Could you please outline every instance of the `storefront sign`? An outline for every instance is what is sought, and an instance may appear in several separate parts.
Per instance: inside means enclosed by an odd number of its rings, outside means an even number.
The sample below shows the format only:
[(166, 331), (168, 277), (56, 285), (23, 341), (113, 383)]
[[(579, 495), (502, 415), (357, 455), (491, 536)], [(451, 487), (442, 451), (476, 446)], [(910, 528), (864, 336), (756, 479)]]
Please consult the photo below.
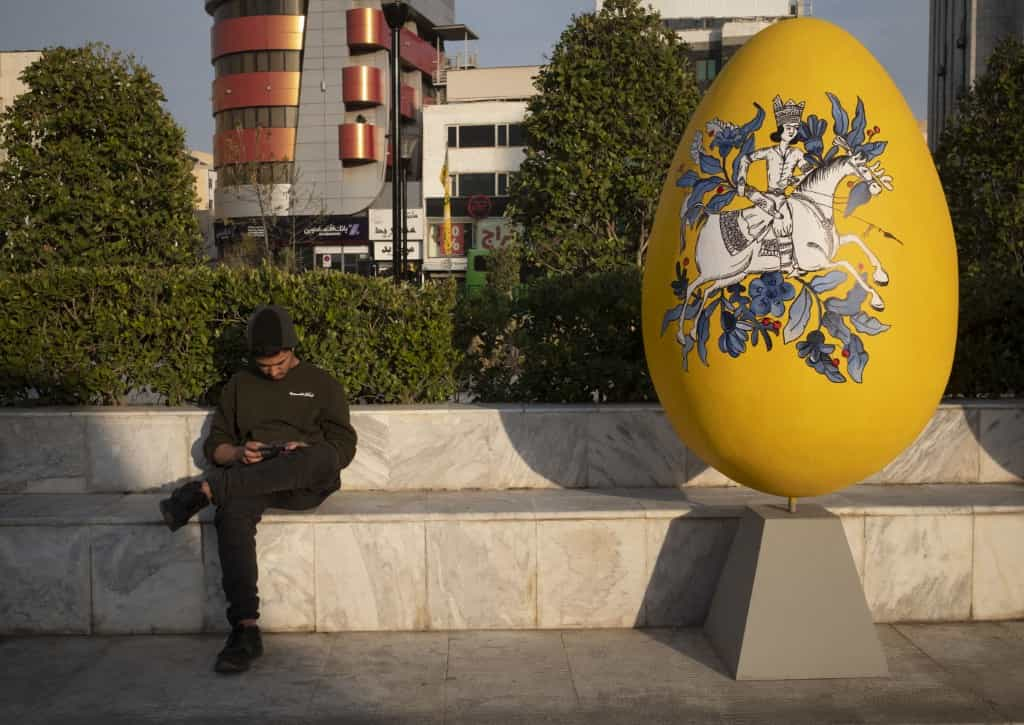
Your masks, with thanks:
[[(373, 242), (374, 255), (374, 259), (380, 261), (393, 261), (393, 245), (390, 240), (385, 242)], [(408, 241), (406, 245), (407, 260), (422, 260), (422, 241)]]
[(462, 223), (452, 223), (452, 248), (451, 255), (444, 255), (441, 249), (441, 242), (443, 234), (443, 222), (429, 224), (429, 231), (430, 257), (458, 256), (464, 256), (467, 245), (467, 240), (468, 224)]
[[(392, 223), (393, 219), (392, 209), (369, 209), (370, 239), (372, 241), (392, 240)], [(424, 227), (423, 220), (423, 208), (411, 208), (406, 210), (406, 226), (405, 231), (407, 240), (422, 240)]]
[(476, 222), (476, 237), (480, 248), (493, 250), (501, 248), (517, 240), (521, 227), (510, 220), (503, 217)]

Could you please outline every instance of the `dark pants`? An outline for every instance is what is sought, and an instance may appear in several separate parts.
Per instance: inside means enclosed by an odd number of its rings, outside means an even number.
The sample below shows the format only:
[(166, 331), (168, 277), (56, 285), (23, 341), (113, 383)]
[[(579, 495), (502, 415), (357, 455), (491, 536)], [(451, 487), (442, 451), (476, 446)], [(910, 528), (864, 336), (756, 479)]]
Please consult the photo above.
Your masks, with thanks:
[(218, 549), (222, 571), (222, 583), (228, 604), (227, 619), (232, 626), (245, 619), (257, 619), (259, 615), (259, 600), (257, 592), (258, 571), (255, 540), (256, 528), (267, 508), (305, 510), (317, 507), (340, 486), (338, 456), (333, 446), (323, 443), (303, 448), (267, 461), (249, 465), (238, 464), (211, 472), (207, 479), (213, 493), (213, 501), (216, 506), (215, 525), (218, 537)]

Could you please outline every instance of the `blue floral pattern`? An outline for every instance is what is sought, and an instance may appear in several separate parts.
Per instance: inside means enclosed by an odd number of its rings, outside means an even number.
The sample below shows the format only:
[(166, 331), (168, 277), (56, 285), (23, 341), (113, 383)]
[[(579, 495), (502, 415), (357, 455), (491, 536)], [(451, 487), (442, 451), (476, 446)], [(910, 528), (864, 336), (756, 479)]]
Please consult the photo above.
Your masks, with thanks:
[[(738, 283), (719, 291), (701, 308), (701, 291), (687, 301), (690, 274), (688, 257), (677, 263), (671, 287), (678, 304), (667, 310), (663, 318), (662, 335), (675, 322), (679, 331), (677, 339), (682, 348), (682, 367), (688, 371), (689, 357), (694, 347), (702, 364), (709, 366), (708, 347), (715, 312), (720, 330), (717, 339), (719, 352), (734, 359), (763, 344), (766, 353), (773, 351), (773, 339), (782, 335), (784, 347), (795, 342), (796, 355), (811, 369), (833, 383), (862, 382), (869, 355), (860, 336), (884, 334), (890, 327), (863, 308), (868, 293), (856, 283), (842, 297), (833, 292), (850, 280), (848, 273), (837, 269), (823, 274), (794, 276), (789, 282), (779, 270), (749, 276), (749, 287)], [(735, 198), (741, 158), (755, 150), (754, 134), (763, 124), (766, 112), (755, 102), (755, 116), (742, 126), (716, 118), (695, 134), (689, 150), (695, 167), (678, 177), (677, 186), (690, 190), (683, 203), (680, 256), (685, 253), (686, 231), (702, 222), (708, 213), (718, 213)], [(873, 139), (881, 130), (876, 126), (869, 128), (864, 103), (858, 97), (853, 119), (833, 93), (825, 93), (831, 105), (835, 142), (824, 152), (827, 121), (811, 114), (801, 124), (798, 139), (804, 145), (805, 160), (815, 167), (829, 164), (842, 147), (870, 161), (884, 152), (887, 142)], [(859, 183), (848, 196), (846, 215), (872, 198)], [(684, 325), (690, 325), (691, 334), (683, 334)]]

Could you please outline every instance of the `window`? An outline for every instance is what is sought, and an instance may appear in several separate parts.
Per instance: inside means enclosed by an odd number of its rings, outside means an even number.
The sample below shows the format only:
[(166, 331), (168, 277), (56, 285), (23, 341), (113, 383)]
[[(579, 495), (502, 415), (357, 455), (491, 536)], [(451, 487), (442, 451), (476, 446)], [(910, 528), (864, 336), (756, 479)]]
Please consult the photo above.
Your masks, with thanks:
[(466, 173), (458, 175), (458, 196), (465, 197), (481, 194), (491, 196), (495, 196), (495, 173)]
[(298, 119), (298, 108), (293, 106), (286, 107), (263, 107), (243, 109), (234, 109), (221, 112), (216, 115), (216, 133), (222, 133), (234, 130), (238, 128), (296, 128)]
[(508, 194), (508, 189), (509, 173), (497, 173), (497, 195), (504, 196)]
[(521, 146), (525, 145), (525, 136), (522, 125), (518, 123), (507, 124), (447, 126), (448, 148), (467, 148)]
[(459, 137), (458, 147), (462, 148), (470, 148), (491, 147), (495, 146), (495, 127), (492, 125), (467, 125), (458, 127)]
[(478, 272), (488, 272), (488, 259), (485, 255), (481, 255), (474, 258), (473, 267), (473, 271)]
[(695, 62), (695, 72), (697, 83), (706, 83), (712, 81), (716, 75), (717, 71), (717, 67), (715, 59), (700, 59)]
[(239, 73), (266, 72), (299, 72), (301, 68), (301, 51), (273, 50), (275, 51), (255, 51), (232, 54), (219, 58), (215, 63), (215, 73), (218, 78)]

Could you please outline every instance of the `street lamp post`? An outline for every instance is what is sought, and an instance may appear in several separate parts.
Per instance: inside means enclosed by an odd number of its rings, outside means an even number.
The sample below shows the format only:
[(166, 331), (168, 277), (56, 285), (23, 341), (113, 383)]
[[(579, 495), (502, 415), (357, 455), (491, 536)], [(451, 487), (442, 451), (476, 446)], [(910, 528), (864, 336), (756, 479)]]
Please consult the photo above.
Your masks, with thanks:
[(418, 148), (418, 136), (403, 136), (401, 146), (401, 205), (403, 212), (401, 241), (402, 245), (401, 259), (403, 274), (407, 272), (408, 262), (408, 211), (409, 207), (408, 192), (408, 172)]
[(405, 1), (382, 2), (382, 12), (391, 31), (391, 61), (390, 68), (391, 94), (391, 128), (392, 212), (392, 252), (393, 274), (395, 285), (400, 283), (401, 263), (405, 214), (402, 204), (400, 181), (401, 147), (400, 110), (401, 96), (400, 71), (400, 31), (409, 17), (409, 7)]

